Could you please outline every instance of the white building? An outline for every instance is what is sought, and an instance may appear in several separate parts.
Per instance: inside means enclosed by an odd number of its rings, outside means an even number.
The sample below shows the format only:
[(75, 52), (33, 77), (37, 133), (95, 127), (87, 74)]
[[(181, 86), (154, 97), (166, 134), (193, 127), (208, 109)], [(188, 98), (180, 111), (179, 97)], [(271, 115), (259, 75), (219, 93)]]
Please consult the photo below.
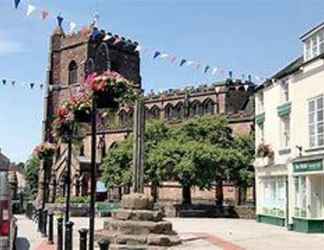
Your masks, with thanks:
[(257, 221), (289, 227), (287, 229), (303, 232), (324, 232), (324, 170), (323, 166), (324, 152), (324, 22), (301, 37), (304, 48), (304, 55), (293, 62), (275, 75), (258, 89), (256, 95), (256, 143), (257, 157), (254, 164), (256, 172)]

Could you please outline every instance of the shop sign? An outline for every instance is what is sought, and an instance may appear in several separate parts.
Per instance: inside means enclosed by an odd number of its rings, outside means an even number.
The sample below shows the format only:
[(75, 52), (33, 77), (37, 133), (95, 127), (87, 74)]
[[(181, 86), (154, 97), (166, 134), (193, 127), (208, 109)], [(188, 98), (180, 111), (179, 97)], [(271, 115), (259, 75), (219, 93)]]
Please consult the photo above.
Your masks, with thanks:
[(322, 160), (314, 160), (316, 161), (298, 162), (293, 164), (293, 168), (294, 172), (305, 172), (318, 171), (322, 171), (323, 169), (323, 164)]

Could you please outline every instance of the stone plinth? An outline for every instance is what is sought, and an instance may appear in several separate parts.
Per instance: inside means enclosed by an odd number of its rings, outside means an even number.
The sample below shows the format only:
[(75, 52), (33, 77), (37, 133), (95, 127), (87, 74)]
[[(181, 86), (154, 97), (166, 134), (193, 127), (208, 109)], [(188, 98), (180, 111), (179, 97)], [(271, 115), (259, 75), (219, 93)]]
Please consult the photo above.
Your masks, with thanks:
[(151, 198), (142, 194), (130, 194), (123, 197), (121, 204), (121, 209), (112, 213), (112, 218), (107, 219), (104, 224), (104, 229), (96, 232), (96, 240), (105, 239), (109, 240), (111, 243), (110, 249), (115, 250), (159, 250), (166, 249), (171, 246), (182, 244), (177, 234), (173, 231), (171, 223), (163, 220), (163, 215), (161, 211), (153, 211), (153, 202)]

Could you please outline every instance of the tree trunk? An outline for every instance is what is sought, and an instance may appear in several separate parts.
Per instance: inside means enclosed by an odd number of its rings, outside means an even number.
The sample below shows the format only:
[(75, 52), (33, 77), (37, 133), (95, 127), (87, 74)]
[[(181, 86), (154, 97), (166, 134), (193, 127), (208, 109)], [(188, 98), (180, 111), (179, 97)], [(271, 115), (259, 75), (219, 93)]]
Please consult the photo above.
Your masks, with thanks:
[(191, 186), (184, 186), (182, 189), (182, 204), (185, 205), (190, 205), (192, 204), (191, 193)]
[(120, 185), (118, 188), (118, 200), (121, 201), (122, 197), (122, 188)]
[(223, 204), (224, 197), (223, 190), (223, 180), (216, 180), (216, 204), (217, 206), (221, 206), (222, 208)]
[(238, 205), (244, 205), (246, 203), (246, 199), (247, 187), (243, 185), (240, 185), (239, 188), (239, 194)]

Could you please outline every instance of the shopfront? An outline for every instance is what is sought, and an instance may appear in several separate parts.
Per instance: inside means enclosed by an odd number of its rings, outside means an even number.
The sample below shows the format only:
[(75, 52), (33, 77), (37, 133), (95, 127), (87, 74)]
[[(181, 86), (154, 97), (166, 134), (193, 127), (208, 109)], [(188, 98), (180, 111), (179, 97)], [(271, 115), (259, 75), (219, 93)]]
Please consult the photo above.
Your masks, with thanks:
[(293, 166), (294, 193), (293, 202), (294, 206), (293, 223), (293, 231), (312, 233), (324, 233), (324, 183), (323, 158), (317, 158), (309, 160), (301, 159), (294, 161)]
[(286, 190), (287, 188), (287, 176), (266, 176), (258, 178), (259, 184), (259, 197), (260, 197), (259, 201), (257, 219), (260, 222), (281, 226), (286, 226), (287, 206)]

